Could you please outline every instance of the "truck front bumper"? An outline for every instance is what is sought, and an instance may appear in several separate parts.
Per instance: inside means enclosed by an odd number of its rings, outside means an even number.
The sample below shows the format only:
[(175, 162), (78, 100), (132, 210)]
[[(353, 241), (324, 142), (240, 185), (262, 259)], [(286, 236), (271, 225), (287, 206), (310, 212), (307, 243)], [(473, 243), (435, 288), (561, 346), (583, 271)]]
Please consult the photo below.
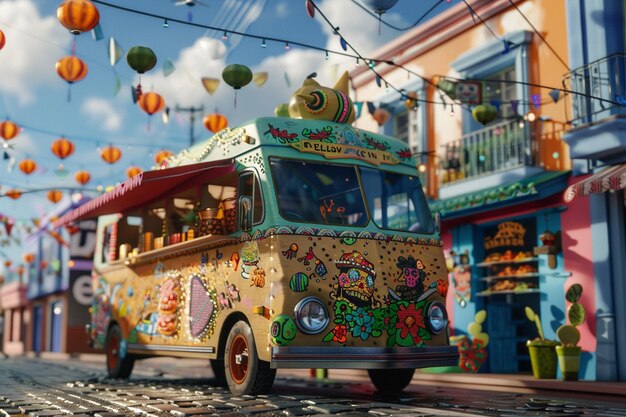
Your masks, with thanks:
[(379, 369), (402, 368), (420, 368), (438, 366), (453, 366), (458, 365), (459, 355), (457, 346), (444, 346), (426, 347), (396, 348), (387, 348), (373, 347), (369, 348), (355, 347), (272, 347), (271, 368), (325, 368), (348, 369)]

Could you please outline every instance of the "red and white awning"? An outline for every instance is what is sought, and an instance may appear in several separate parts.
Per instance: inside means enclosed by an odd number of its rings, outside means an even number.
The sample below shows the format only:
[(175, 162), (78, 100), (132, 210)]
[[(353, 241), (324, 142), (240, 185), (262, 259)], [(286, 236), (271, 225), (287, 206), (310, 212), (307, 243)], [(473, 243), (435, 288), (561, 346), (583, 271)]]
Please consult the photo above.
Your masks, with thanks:
[(66, 214), (53, 223), (56, 228), (81, 219), (92, 218), (106, 214), (119, 213), (139, 207), (159, 198), (175, 188), (201, 175), (206, 176), (219, 177), (235, 171), (235, 165), (233, 160), (221, 160), (219, 161), (205, 162), (152, 171), (145, 171), (122, 183), (113, 189), (89, 201)]
[(594, 193), (602, 193), (608, 191), (617, 191), (622, 189), (626, 189), (626, 164), (612, 166), (588, 177), (568, 187), (564, 193), (564, 202), (570, 202), (577, 196), (585, 196)]

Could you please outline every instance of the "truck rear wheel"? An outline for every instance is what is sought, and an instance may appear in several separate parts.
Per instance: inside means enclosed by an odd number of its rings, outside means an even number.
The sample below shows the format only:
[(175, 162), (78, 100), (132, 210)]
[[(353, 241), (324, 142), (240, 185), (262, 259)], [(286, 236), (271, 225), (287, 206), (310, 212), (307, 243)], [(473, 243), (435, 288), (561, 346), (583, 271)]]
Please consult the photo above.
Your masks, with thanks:
[(368, 372), (370, 379), (379, 392), (388, 393), (393, 393), (400, 392), (410, 384), (415, 371), (414, 369), (369, 369)]
[(261, 361), (258, 357), (252, 330), (247, 322), (243, 321), (237, 321), (231, 329), (226, 342), (224, 360), (225, 376), (230, 390), (234, 395), (257, 394), (263, 394), (269, 392), (271, 388), (276, 374), (276, 370), (270, 368), (269, 362)]
[(105, 345), (106, 359), (107, 373), (110, 378), (123, 379), (128, 379), (132, 372), (134, 364), (134, 358), (131, 356), (121, 354), (122, 338), (121, 330), (117, 324), (114, 324), (109, 327), (106, 338)]

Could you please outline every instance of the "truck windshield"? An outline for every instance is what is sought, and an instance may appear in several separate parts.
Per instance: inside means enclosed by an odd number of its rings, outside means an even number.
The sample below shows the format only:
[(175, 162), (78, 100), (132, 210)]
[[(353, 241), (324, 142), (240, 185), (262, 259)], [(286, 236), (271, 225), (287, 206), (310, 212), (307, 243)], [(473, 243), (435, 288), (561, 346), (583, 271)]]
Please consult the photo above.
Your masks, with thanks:
[[(364, 226), (368, 223), (370, 217), (379, 228), (430, 234), (434, 233), (434, 226), (419, 179), (415, 176), (404, 175), (370, 168), (291, 160), (275, 158), (269, 158), (278, 200), (278, 206), (281, 216), (290, 221), (337, 225)], [(369, 208), (369, 217), (364, 202), (364, 194)], [(361, 187), (357, 168), (360, 174)]]
[(423, 192), (421, 183), (417, 177), (368, 168), (359, 167), (361, 178), (371, 217), (374, 222), (379, 228), (430, 234), (434, 233), (434, 224)]
[(281, 216), (290, 221), (338, 225), (363, 226), (368, 223), (367, 213), (356, 170), (354, 166), (350, 166), (270, 158), (271, 170), (276, 189), (279, 209)]

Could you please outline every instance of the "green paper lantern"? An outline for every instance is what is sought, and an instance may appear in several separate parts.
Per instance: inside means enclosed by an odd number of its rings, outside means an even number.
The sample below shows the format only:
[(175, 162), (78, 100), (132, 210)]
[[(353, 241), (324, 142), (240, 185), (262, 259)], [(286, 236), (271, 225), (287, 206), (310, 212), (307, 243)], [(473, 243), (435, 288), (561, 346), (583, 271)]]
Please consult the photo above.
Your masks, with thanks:
[(482, 104), (476, 106), (472, 111), (472, 115), (476, 121), (484, 125), (485, 125), (496, 119), (497, 111), (496, 107), (488, 104)]
[(253, 77), (251, 70), (247, 66), (239, 64), (232, 64), (223, 69), (222, 77), (225, 82), (236, 90), (240, 89), (250, 83)]
[(155, 66), (157, 62), (157, 58), (154, 52), (150, 48), (142, 46), (136, 46), (129, 49), (126, 56), (128, 65), (139, 74), (143, 74), (151, 69)]

